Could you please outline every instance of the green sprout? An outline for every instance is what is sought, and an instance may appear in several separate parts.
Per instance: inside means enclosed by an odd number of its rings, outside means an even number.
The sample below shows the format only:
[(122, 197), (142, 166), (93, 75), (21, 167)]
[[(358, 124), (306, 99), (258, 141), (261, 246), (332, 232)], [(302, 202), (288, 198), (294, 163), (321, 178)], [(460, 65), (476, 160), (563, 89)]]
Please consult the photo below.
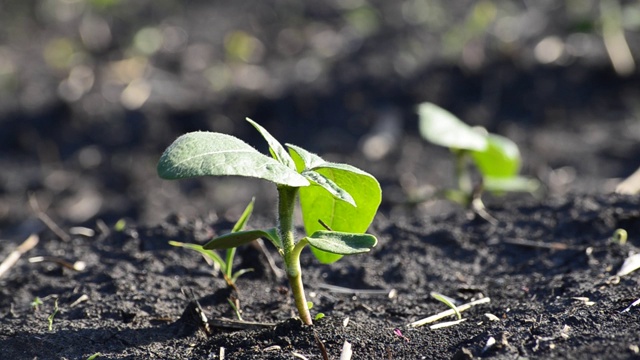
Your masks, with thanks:
[[(298, 146), (286, 144), (288, 150), (255, 121), (247, 119), (261, 134), (268, 144), (271, 157), (265, 156), (246, 143), (230, 135), (211, 132), (192, 132), (181, 136), (165, 150), (158, 164), (158, 175), (165, 179), (181, 179), (202, 176), (222, 176), (233, 175), (263, 179), (275, 183), (278, 193), (278, 222), (275, 228), (233, 232), (213, 239), (202, 247), (207, 250), (235, 248), (261, 238), (269, 240), (278, 250), (283, 259), (297, 309), (303, 323), (310, 325), (312, 321), (303, 287), (300, 255), (305, 246), (309, 245), (313, 253), (320, 262), (328, 264), (339, 260), (341, 256), (369, 252), (377, 243), (377, 239), (372, 235), (364, 233), (372, 222), (381, 201), (381, 190), (378, 181), (371, 175), (355, 167), (345, 164), (327, 162), (320, 157)], [(293, 222), (295, 203), (299, 199), (306, 236), (296, 241)]]
[(54, 302), (54, 311), (49, 315), (47, 319), (48, 321), (48, 330), (51, 331), (53, 330), (53, 322), (55, 317), (59, 310), (58, 305), (58, 298), (56, 298)]
[(39, 306), (44, 304), (43, 303), (42, 300), (38, 297), (36, 296), (32, 302), (30, 304), (34, 311), (38, 311), (39, 310)]
[(462, 320), (461, 314), (457, 307), (453, 301), (453, 300), (446, 296), (442, 294), (435, 292), (431, 292), (430, 295), (435, 299), (443, 303), (452, 309), (456, 316), (458, 320)]
[[(242, 269), (236, 272), (233, 272), (233, 261), (235, 256), (236, 248), (228, 248), (224, 259), (216, 252), (212, 250), (206, 249), (201, 245), (197, 244), (185, 243), (174, 241), (169, 241), (169, 244), (173, 246), (187, 248), (198, 252), (219, 266), (225, 280), (230, 287), (234, 287), (237, 280), (240, 276), (248, 272), (253, 271), (253, 269)], [(233, 233), (235, 233), (243, 230), (253, 211), (255, 198), (254, 197), (247, 206), (231, 231)]]
[(492, 192), (512, 192), (517, 191), (532, 192), (536, 191), (539, 185), (536, 180), (518, 175), (521, 165), (521, 156), (517, 145), (508, 138), (495, 134), (489, 133), (483, 128), (471, 127), (449, 112), (431, 103), (421, 103), (418, 108), (420, 133), (422, 137), (434, 144), (449, 148), (455, 156), (455, 176), (457, 184), (457, 190), (451, 193), (451, 197), (468, 204), (473, 200), (475, 190), (466, 166), (468, 159), (472, 160), (482, 177), (482, 186)]
[(114, 230), (117, 232), (123, 232), (126, 227), (126, 220), (121, 218), (114, 224)]
[(627, 231), (625, 229), (619, 228), (614, 231), (614, 232), (611, 238), (612, 241), (621, 245), (625, 245), (627, 241), (628, 235)]

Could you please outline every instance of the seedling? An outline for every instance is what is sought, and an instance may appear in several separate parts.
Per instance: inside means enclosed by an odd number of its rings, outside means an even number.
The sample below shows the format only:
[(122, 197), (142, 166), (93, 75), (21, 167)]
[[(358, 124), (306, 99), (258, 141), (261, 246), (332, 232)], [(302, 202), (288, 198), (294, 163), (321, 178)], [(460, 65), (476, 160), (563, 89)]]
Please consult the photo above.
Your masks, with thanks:
[[(374, 236), (364, 233), (372, 222), (381, 201), (381, 190), (378, 181), (371, 175), (355, 167), (345, 164), (327, 162), (320, 157), (298, 146), (286, 144), (288, 151), (260, 125), (251, 120), (247, 119), (267, 141), (271, 157), (262, 154), (244, 142), (230, 135), (211, 132), (193, 132), (181, 136), (165, 150), (158, 164), (158, 175), (165, 179), (181, 179), (207, 175), (216, 176), (235, 175), (267, 180), (275, 184), (278, 192), (278, 222), (275, 228), (240, 231), (221, 236), (205, 244), (203, 248), (209, 250), (233, 248), (261, 238), (269, 240), (278, 250), (284, 261), (286, 271), (300, 318), (306, 324), (312, 324), (301, 277), (300, 255), (305, 246), (309, 245), (315, 256), (323, 263), (335, 263), (341, 256), (369, 252), (378, 242)], [(296, 201), (299, 197), (306, 236), (295, 241), (293, 218)]]
[(462, 319), (461, 315), (457, 307), (452, 299), (442, 294), (435, 292), (431, 292), (431, 296), (435, 299), (443, 303), (449, 307), (453, 310), (458, 320)]
[[(230, 287), (235, 288), (235, 284), (238, 278), (242, 275), (253, 270), (254, 269), (242, 269), (234, 273), (233, 270), (233, 261), (235, 256), (236, 248), (227, 248), (225, 259), (224, 259), (216, 252), (213, 250), (206, 249), (201, 245), (197, 244), (185, 243), (174, 241), (169, 241), (169, 244), (174, 246), (187, 248), (198, 252), (219, 266), (225, 280)], [(254, 205), (254, 199), (252, 199), (243, 212), (231, 231), (233, 233), (238, 232), (243, 230), (252, 213)]]
[(432, 143), (449, 148), (455, 156), (455, 176), (457, 184), (457, 190), (450, 193), (450, 196), (468, 205), (474, 199), (474, 188), (466, 165), (469, 158), (472, 160), (482, 177), (482, 186), (486, 189), (493, 192), (509, 192), (516, 191), (533, 192), (540, 186), (536, 180), (518, 175), (521, 164), (521, 156), (517, 145), (508, 138), (495, 134), (488, 133), (484, 128), (471, 127), (449, 112), (431, 103), (423, 103), (418, 106), (420, 132), (421, 136)]
[(47, 319), (48, 321), (48, 329), (49, 331), (53, 331), (53, 322), (55, 317), (59, 310), (58, 305), (58, 298), (56, 298), (54, 302), (54, 308), (53, 312), (49, 315)]
[(619, 228), (614, 231), (614, 232), (611, 238), (611, 242), (617, 243), (621, 245), (625, 245), (627, 241), (628, 235), (627, 231), (625, 229)]
[(42, 301), (39, 297), (35, 297), (33, 301), (31, 302), (31, 306), (35, 312), (39, 310), (39, 306), (44, 304), (43, 303)]

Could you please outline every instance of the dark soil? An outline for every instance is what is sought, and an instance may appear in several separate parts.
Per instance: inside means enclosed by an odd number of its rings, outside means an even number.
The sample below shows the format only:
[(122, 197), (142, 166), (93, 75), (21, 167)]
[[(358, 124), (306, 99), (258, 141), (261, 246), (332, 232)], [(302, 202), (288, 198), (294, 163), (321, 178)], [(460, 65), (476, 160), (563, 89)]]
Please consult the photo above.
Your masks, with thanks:
[[(29, 255), (53, 255), (86, 261), (89, 267), (80, 273), (52, 264), (20, 264), (3, 283), (2, 298), (3, 317), (0, 343), (6, 358), (85, 358), (98, 351), (106, 358), (215, 358), (224, 347), (227, 359), (292, 358), (295, 352), (309, 358), (322, 358), (317, 342), (322, 341), (330, 358), (338, 358), (345, 340), (352, 344), (355, 358), (449, 358), (456, 356), (515, 358), (628, 358), (634, 355), (640, 329), (637, 310), (623, 312), (638, 296), (639, 286), (637, 276), (615, 277), (615, 273), (630, 252), (638, 251), (633, 241), (622, 246), (609, 240), (615, 228), (625, 228), (632, 234), (640, 233), (640, 200), (636, 197), (586, 195), (491, 206), (491, 212), (501, 222), (494, 226), (459, 211), (424, 218), (379, 214), (372, 231), (381, 241), (369, 256), (346, 257), (333, 266), (319, 265), (308, 252), (303, 258), (304, 278), (315, 311), (327, 314), (311, 328), (292, 318), (295, 312), (286, 283), (271, 276), (264, 260), (252, 248), (242, 249), (238, 268), (252, 266), (256, 271), (239, 279), (237, 292), (244, 320), (276, 324), (253, 330), (235, 330), (219, 324), (219, 319), (235, 317), (227, 298), (233, 294), (198, 254), (167, 247), (167, 240), (178, 238), (191, 241), (218, 228), (202, 220), (190, 221), (177, 218), (152, 228), (130, 227), (120, 232), (99, 230), (94, 238), (76, 237), (67, 243), (48, 237)], [(433, 290), (463, 302), (488, 296), (491, 302), (462, 313), (468, 321), (445, 329), (409, 328), (408, 323), (448, 309), (429, 295)], [(189, 305), (193, 295), (211, 323), (210, 335), (200, 326)], [(60, 308), (49, 331), (47, 318), (53, 311), (55, 297)], [(36, 311), (30, 304), (36, 295), (45, 301)], [(486, 342), (493, 336), (497, 344), (485, 350)], [(484, 314), (494, 314), (499, 320), (492, 321)], [(75, 304), (85, 294), (88, 300)], [(397, 328), (405, 338), (393, 332)]]
[[(439, 9), (448, 26), (431, 15), (422, 20), (418, 2), (351, 1), (341, 5), (318, 2), (303, 6), (295, 2), (210, 2), (138, 1), (135, 6), (111, 2), (48, 1), (0, 3), (0, 33), (6, 44), (0, 52), (0, 262), (32, 233), (41, 241), (0, 278), (0, 359), (83, 359), (100, 352), (98, 359), (221, 359), (250, 359), (339, 358), (345, 341), (352, 345), (354, 359), (518, 359), (626, 359), (640, 356), (640, 308), (631, 306), (640, 296), (640, 275), (615, 276), (626, 258), (640, 251), (640, 197), (614, 194), (615, 185), (640, 166), (640, 119), (637, 106), (640, 78), (636, 70), (625, 77), (612, 69), (599, 31), (600, 15), (598, 8), (577, 10), (554, 2), (508, 3), (453, 1)], [(256, 195), (256, 210), (249, 227), (274, 224), (275, 188), (263, 182), (234, 178), (166, 182), (156, 178), (155, 165), (164, 148), (185, 131), (210, 130), (234, 134), (264, 151), (267, 147), (242, 119), (252, 116), (279, 139), (307, 147), (329, 159), (351, 163), (377, 176), (383, 188), (383, 204), (370, 230), (380, 241), (371, 254), (347, 257), (332, 265), (320, 265), (308, 251), (302, 254), (303, 277), (313, 314), (326, 314), (311, 327), (299, 323), (287, 282), (273, 273), (261, 251), (249, 245), (238, 250), (235, 269), (254, 268), (231, 289), (199, 254), (167, 245), (169, 240), (201, 243), (229, 229), (251, 197)], [(517, 142), (524, 157), (523, 175), (539, 178), (544, 187), (536, 194), (485, 195), (485, 204), (497, 223), (490, 223), (461, 207), (436, 197), (437, 190), (453, 186), (450, 152), (425, 143), (417, 134), (415, 106), (424, 100), (438, 103), (474, 125), (482, 125)], [(431, 297), (431, 292), (443, 293), (460, 304), (484, 298), (491, 300), (461, 313), (465, 321), (446, 328), (410, 327), (409, 323), (449, 309)], [(238, 59), (225, 36), (236, 30), (252, 35), (264, 47), (250, 59)], [(154, 52), (136, 48), (134, 38), (143, 27), (151, 27), (173, 40)], [(545, 64), (535, 56), (535, 45), (553, 36), (565, 41), (566, 50), (557, 60)], [(154, 90), (139, 104), (123, 95), (129, 85), (142, 83)], [(639, 59), (638, 30), (629, 24), (625, 31), (633, 57)], [(495, 18), (478, 31), (475, 16), (492, 14), (490, 4), (497, 6)], [(617, 228), (627, 229), (629, 241), (623, 245), (610, 239)], [(522, 25), (508, 42), (497, 27)], [(87, 78), (87, 68), (94, 80), (88, 89), (70, 81)], [(80, 272), (61, 265), (60, 261), (86, 263)], [(243, 322), (238, 321), (229, 299), (237, 299)], [(76, 56), (51, 51), (70, 45)], [(576, 33), (586, 48), (572, 48)], [(99, 36), (106, 25), (111, 30), (108, 40)], [(232, 78), (221, 85), (218, 70)], [(278, 267), (283, 268), (274, 250), (268, 248)], [(635, 10), (633, 2), (621, 2), (626, 10)], [(45, 262), (29, 262), (39, 255)]]

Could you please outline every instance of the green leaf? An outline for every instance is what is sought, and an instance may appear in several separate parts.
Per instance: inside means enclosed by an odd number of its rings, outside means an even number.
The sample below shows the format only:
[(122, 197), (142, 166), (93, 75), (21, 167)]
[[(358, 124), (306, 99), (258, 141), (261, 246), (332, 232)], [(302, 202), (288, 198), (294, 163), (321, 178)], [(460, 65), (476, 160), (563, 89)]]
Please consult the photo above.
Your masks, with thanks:
[(312, 169), (327, 162), (319, 156), (293, 144), (285, 144), (289, 148), (289, 152), (296, 165), (297, 171), (301, 173), (306, 169)]
[(511, 140), (502, 136), (494, 134), (488, 134), (487, 141), (488, 146), (485, 149), (477, 151), (470, 151), (476, 165), (481, 173), (484, 177), (505, 178), (512, 177), (518, 174), (520, 168), (521, 156), (517, 145)]
[(309, 186), (309, 182), (294, 170), (269, 157), (262, 154), (244, 142), (230, 135), (210, 132), (193, 132), (181, 136), (165, 150), (159, 161), (157, 169), (159, 176), (165, 179), (179, 179), (210, 175), (215, 176), (234, 175), (264, 179), (282, 185), (297, 187)]
[(213, 239), (203, 246), (204, 249), (226, 249), (233, 248), (250, 243), (251, 242), (260, 238), (265, 238), (272, 242), (279, 250), (283, 247), (275, 229), (269, 229), (267, 230), (250, 230), (230, 233)]
[[(245, 209), (240, 217), (235, 224), (231, 232), (233, 233), (238, 232), (243, 230), (251, 215), (254, 207), (255, 198), (252, 199)], [(227, 277), (227, 278), (231, 279), (231, 283), (235, 283), (233, 272), (233, 262), (236, 252), (236, 248), (230, 248), (226, 250), (225, 260), (226, 268), (227, 269), (223, 270)]]
[(297, 170), (294, 161), (286, 150), (267, 130), (257, 123), (249, 118), (246, 118), (246, 122), (247, 121), (256, 128), (267, 142), (268, 143), (270, 152), (273, 158), (293, 170)]
[(231, 278), (231, 282), (235, 284), (240, 276), (250, 272), (253, 272), (254, 270), (253, 268), (249, 268), (247, 269), (243, 269), (239, 270), (232, 275)]
[(421, 136), (427, 140), (435, 144), (450, 148), (481, 151), (487, 147), (487, 141), (486, 136), (478, 132), (455, 116), (449, 112), (431, 103), (423, 103), (418, 106), (419, 122), (419, 128)]
[(334, 182), (323, 175), (315, 171), (311, 170), (307, 170), (301, 173), (304, 177), (311, 181), (312, 185), (314, 184), (319, 186), (323, 188), (328, 192), (335, 198), (346, 202), (354, 206), (356, 206), (355, 202), (351, 195), (343, 189), (341, 188)]
[(254, 208), (255, 197), (254, 197), (247, 206), (240, 217), (235, 224), (231, 232), (238, 232), (242, 230), (243, 230), (251, 215)]
[(487, 176), (483, 178), (485, 189), (492, 192), (525, 192), (532, 193), (536, 191), (540, 188), (540, 182), (537, 180), (532, 178), (521, 176), (515, 176), (506, 178), (504, 177), (495, 177)]
[(198, 252), (207, 257), (219, 265), (222, 271), (226, 272), (227, 265), (225, 262), (215, 251), (204, 249), (202, 245), (189, 243), (184, 243), (176, 241), (169, 241), (169, 244), (173, 246), (187, 248)]
[(458, 320), (462, 319), (461, 318), (461, 314), (458, 308), (457, 307), (450, 298), (444, 295), (440, 294), (436, 292), (431, 292), (430, 295), (437, 300), (443, 303), (449, 307), (453, 310)]
[(306, 238), (310, 245), (314, 248), (330, 253), (342, 255), (349, 255), (363, 253), (370, 251), (377, 244), (377, 240), (373, 235), (367, 234), (360, 234), (344, 232), (330, 231), (316, 231), (310, 236)]
[[(315, 171), (334, 183), (352, 197), (356, 205), (355, 207), (349, 203), (338, 199), (324, 188), (319, 186), (312, 186), (300, 188), (299, 195), (305, 229), (308, 235), (325, 228), (318, 221), (323, 220), (332, 230), (353, 233), (364, 233), (371, 223), (380, 204), (382, 195), (379, 183), (373, 176), (351, 165), (326, 162), (318, 156), (298, 147), (287, 144), (287, 145), (299, 171), (305, 172), (311, 170)], [(339, 260), (341, 256), (333, 253), (328, 253), (312, 247), (313, 252), (320, 262), (328, 264)]]

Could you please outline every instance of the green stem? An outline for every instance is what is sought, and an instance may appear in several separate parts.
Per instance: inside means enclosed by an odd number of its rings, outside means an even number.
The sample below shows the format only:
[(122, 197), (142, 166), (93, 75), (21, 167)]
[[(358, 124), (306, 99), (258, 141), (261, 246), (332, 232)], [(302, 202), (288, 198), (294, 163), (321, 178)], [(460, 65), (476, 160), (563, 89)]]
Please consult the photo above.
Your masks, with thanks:
[(233, 262), (236, 251), (236, 248), (231, 248), (226, 250), (226, 265), (225, 272), (228, 278), (231, 279), (233, 275)]
[[(468, 151), (460, 149), (452, 149), (455, 156), (455, 176), (458, 188), (460, 190), (469, 198), (472, 190), (471, 179), (466, 166), (466, 162)], [(469, 203), (471, 199), (467, 199), (466, 202)]]
[(298, 188), (286, 186), (278, 186), (279, 200), (279, 224), (278, 228), (280, 237), (282, 241), (286, 270), (289, 281), (294, 297), (296, 307), (304, 324), (311, 325), (312, 323), (311, 316), (309, 312), (303, 286), (299, 256), (304, 243), (300, 246), (296, 246), (294, 234), (293, 219), (295, 204)]

